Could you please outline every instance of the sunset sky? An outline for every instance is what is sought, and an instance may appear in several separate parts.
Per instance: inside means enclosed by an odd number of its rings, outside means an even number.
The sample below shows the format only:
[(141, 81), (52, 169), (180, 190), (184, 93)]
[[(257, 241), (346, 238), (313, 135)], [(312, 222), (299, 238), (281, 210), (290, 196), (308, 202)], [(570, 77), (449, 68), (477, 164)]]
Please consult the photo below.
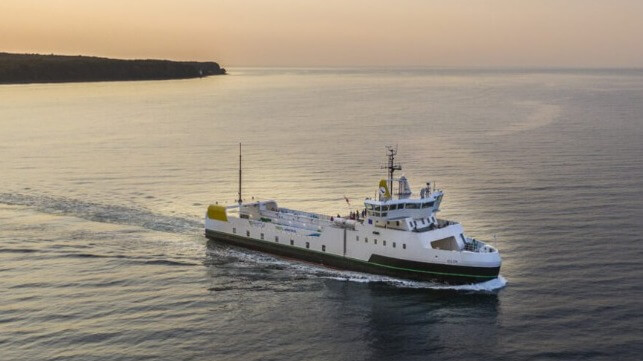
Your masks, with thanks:
[(578, 67), (643, 67), (643, 0), (331, 0), (317, 1), (295, 0), (109, 0), (0, 0), (0, 52), (78, 54), (125, 58), (160, 58), (182, 60), (215, 60), (226, 66), (553, 66)]

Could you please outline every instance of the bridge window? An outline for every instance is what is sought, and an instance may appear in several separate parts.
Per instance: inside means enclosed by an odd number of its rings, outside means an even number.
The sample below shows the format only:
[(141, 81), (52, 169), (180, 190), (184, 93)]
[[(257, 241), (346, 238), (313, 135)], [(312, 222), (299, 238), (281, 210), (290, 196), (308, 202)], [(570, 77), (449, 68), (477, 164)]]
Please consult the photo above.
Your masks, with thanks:
[(414, 203), (407, 203), (406, 206), (407, 209), (418, 209), (420, 208), (420, 204)]
[(434, 202), (426, 202), (422, 204), (422, 208), (428, 208), (433, 206)]
[(375, 207), (371, 204), (366, 203), (365, 206), (367, 210), (371, 210)]
[(446, 238), (438, 240), (431, 242), (431, 246), (433, 249), (448, 250), (459, 250), (459, 246), (456, 240), (453, 236), (451, 236)]
[(405, 204), (401, 203), (403, 204), (399, 204), (398, 207), (398, 209), (404, 209), (405, 208)]
[(375, 212), (374, 211), (373, 216), (378, 217), (380, 217), (380, 213), (379, 212)]
[(381, 207), (381, 210), (384, 211), (388, 211), (389, 207), (385, 205)]
[(397, 204), (393, 204), (389, 206), (389, 210), (396, 210), (397, 208)]
[(386, 217), (387, 216), (387, 212), (383, 212), (381, 215), (382, 217)]

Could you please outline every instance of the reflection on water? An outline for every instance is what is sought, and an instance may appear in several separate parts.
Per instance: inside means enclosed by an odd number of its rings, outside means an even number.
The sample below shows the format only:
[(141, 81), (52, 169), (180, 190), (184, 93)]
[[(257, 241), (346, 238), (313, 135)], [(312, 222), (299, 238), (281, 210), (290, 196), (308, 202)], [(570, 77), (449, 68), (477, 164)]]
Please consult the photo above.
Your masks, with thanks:
[(432, 353), (447, 353), (456, 358), (469, 352), (464, 350), (475, 350), (480, 357), (494, 356), (498, 340), (496, 329), (499, 302), (497, 293), (474, 293), (450, 290), (402, 289), (376, 284), (369, 284), (370, 296), (368, 300), (371, 309), (368, 315), (369, 335), (372, 339), (369, 343), (372, 359), (388, 360), (402, 354), (412, 358), (422, 358)]

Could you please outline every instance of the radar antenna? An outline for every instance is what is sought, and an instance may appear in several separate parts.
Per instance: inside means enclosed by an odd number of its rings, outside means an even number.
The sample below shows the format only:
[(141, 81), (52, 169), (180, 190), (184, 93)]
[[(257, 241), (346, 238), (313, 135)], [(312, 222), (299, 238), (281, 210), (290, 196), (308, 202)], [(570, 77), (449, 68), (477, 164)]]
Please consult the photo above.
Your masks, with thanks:
[(401, 170), (402, 168), (400, 164), (396, 164), (394, 159), (397, 153), (397, 144), (394, 149), (393, 146), (386, 146), (387, 152), (388, 161), (387, 165), (381, 167), (388, 170), (388, 180), (389, 192), (393, 195), (393, 175), (395, 170)]

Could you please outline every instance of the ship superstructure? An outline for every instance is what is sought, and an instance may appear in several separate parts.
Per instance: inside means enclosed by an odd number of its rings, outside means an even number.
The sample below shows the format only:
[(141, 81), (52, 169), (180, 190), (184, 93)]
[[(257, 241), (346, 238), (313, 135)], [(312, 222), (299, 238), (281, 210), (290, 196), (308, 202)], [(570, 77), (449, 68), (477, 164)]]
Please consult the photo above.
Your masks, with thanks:
[(362, 209), (343, 216), (331, 216), (279, 207), (275, 200), (242, 202), (240, 185), (238, 204), (227, 206), (215, 204), (208, 207), (205, 219), (205, 233), (208, 238), (252, 249), (338, 268), (416, 280), (426, 280), (453, 283), (474, 283), (490, 280), (498, 276), (501, 264), (501, 257), (495, 248), (483, 242), (465, 235), (462, 225), (457, 222), (441, 219), (436, 217), (444, 194), (429, 183), (419, 191), (418, 197), (414, 198), (408, 180), (403, 176), (395, 178), (393, 173), (402, 167), (394, 161), (398, 150), (387, 146), (387, 165), (388, 177), (380, 181), (377, 195), (373, 198), (366, 198)]

